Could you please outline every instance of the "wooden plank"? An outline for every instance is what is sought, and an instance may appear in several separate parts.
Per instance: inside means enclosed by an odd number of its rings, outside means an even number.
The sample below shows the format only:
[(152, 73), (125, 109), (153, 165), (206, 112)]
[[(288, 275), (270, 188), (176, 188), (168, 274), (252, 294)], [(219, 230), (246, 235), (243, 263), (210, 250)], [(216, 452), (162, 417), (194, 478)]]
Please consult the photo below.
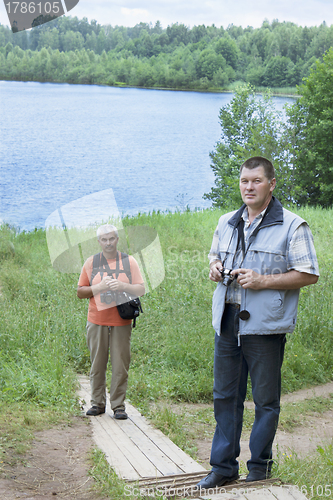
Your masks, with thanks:
[[(136, 480), (142, 478), (158, 479), (164, 476), (173, 476), (185, 473), (207, 473), (206, 469), (195, 461), (179, 448), (159, 430), (155, 428), (142, 416), (138, 410), (126, 402), (126, 407), (129, 418), (123, 421), (114, 419), (107, 413), (91, 419), (92, 424), (98, 441), (98, 446), (102, 449), (111, 465), (123, 479)], [(80, 387), (79, 394), (85, 411), (90, 407), (90, 383), (88, 377), (79, 376)], [(107, 404), (107, 412), (112, 413), (108, 399)]]
[[(106, 455), (107, 460), (111, 465), (123, 479), (139, 479), (143, 477), (152, 477), (161, 476), (162, 474), (152, 462), (148, 460), (146, 456), (141, 451), (126, 434), (125, 429), (118, 426), (119, 422), (115, 420), (106, 413), (96, 417), (92, 417), (91, 422), (96, 433), (96, 440), (98, 440), (98, 445)], [(86, 401), (88, 393), (86, 389), (87, 384), (82, 384), (82, 388), (79, 393), (80, 397)], [(84, 406), (86, 410), (90, 406), (86, 404)]]
[[(244, 489), (238, 492), (235, 490), (231, 492), (197, 496), (191, 496), (192, 500), (270, 500), (274, 497), (274, 500), (294, 500), (295, 497), (293, 497), (291, 491), (287, 492), (287, 496), (276, 496), (271, 497), (270, 494), (271, 493), (267, 488), (253, 492), (249, 495), (248, 493), (243, 494)], [(308, 500), (303, 496), (296, 499), (298, 500)], [(283, 495), (286, 493), (283, 491)]]
[[(247, 483), (243, 480), (238, 481), (220, 488), (213, 488), (207, 491), (203, 489), (197, 492), (193, 489), (198, 480), (196, 474), (184, 474), (173, 477), (156, 479), (156, 481), (152, 480), (141, 480), (131, 484), (150, 497), (160, 497), (163, 492), (163, 498), (174, 498), (175, 492), (180, 496), (185, 497), (190, 497), (194, 500), (286, 500), (294, 500), (293, 492), (299, 492), (295, 487), (288, 485), (270, 485), (271, 481), (277, 482), (279, 480), (268, 480), (261, 482), (256, 482), (251, 484)], [(303, 495), (296, 500), (307, 500)], [(267, 483), (270, 486), (266, 487)]]
[(194, 488), (203, 473), (195, 473), (193, 474), (182, 474), (171, 477), (167, 477), (152, 479), (144, 479), (134, 482), (132, 481), (128, 483), (138, 488), (143, 492), (149, 492), (148, 496), (159, 497), (163, 491), (163, 498), (174, 497), (174, 492), (183, 493), (184, 498), (189, 496), (194, 500), (257, 500), (307, 500), (305, 496), (294, 486), (290, 485), (277, 485), (278, 479), (273, 479), (251, 483), (246, 483), (244, 479), (223, 487), (211, 489), (206, 492), (202, 489), (196, 493)]
[(177, 463), (178, 467), (185, 473), (207, 471), (201, 464), (199, 464), (178, 447), (159, 430), (151, 426), (147, 421), (135, 408), (131, 406), (130, 415), (131, 420), (135, 423), (140, 430), (150, 437), (163, 453), (169, 457), (173, 462)]
[(182, 471), (170, 458), (165, 455), (149, 436), (145, 434), (129, 419), (125, 421), (119, 421), (118, 424), (130, 439), (147, 458), (151, 462), (153, 463), (163, 476), (182, 473)]
[[(129, 418), (141, 432), (147, 436), (147, 437), (159, 451), (157, 456), (160, 456), (160, 452), (167, 457), (166, 460), (170, 463), (176, 463), (177, 469), (173, 473), (201, 472), (206, 470), (203, 466), (199, 464), (179, 448), (168, 438), (160, 431), (152, 426), (140, 413), (138, 410), (128, 403), (126, 404)], [(89, 396), (90, 387), (88, 378), (79, 377), (80, 382), (82, 389), (80, 392), (80, 396), (86, 401)], [(126, 434), (126, 428), (130, 429), (128, 420), (126, 421), (117, 421), (117, 423), (124, 431)], [(165, 473), (172, 473), (171, 471)]]
[(220, 493), (212, 493), (216, 490), (214, 489), (208, 490), (207, 494), (206, 495), (201, 492), (200, 496), (193, 498), (192, 496), (192, 500), (246, 500), (248, 498), (243, 495), (242, 491), (237, 492), (239, 491), (234, 490), (230, 492), (223, 492), (223, 488), (223, 486), (221, 490), (222, 492)]
[(272, 486), (269, 488), (274, 495), (275, 495), (277, 500), (307, 500), (307, 498), (296, 486), (290, 485), (283, 485), (279, 486)]
[(197, 484), (199, 480), (205, 477), (207, 473), (207, 471), (203, 472), (199, 472), (180, 474), (175, 475), (171, 476), (166, 476), (159, 478), (143, 478), (136, 483), (141, 486), (153, 486), (181, 484)]
[[(260, 484), (255, 486), (244, 482), (236, 483), (224, 486), (224, 487), (207, 490), (207, 493), (205, 494), (204, 490), (200, 490), (198, 496), (194, 495), (193, 500), (237, 500), (276, 500), (276, 496), (271, 493), (270, 488), (263, 487)], [(287, 500), (293, 500), (290, 496)]]
[[(99, 419), (103, 428), (105, 433), (112, 439), (116, 446), (113, 452), (122, 453), (138, 473), (140, 477), (149, 477), (162, 476), (162, 474), (155, 465), (151, 463), (143, 453), (135, 445), (127, 435), (126, 435), (112, 418), (106, 414), (103, 415), (107, 418), (107, 423), (104, 418)], [(123, 479), (127, 479), (126, 469), (122, 474)]]
[(250, 487), (247, 489), (245, 489), (244, 493), (244, 497), (248, 500), (276, 500), (276, 497), (272, 494), (270, 490), (266, 488), (262, 488)]
[(105, 432), (99, 422), (99, 419), (95, 419), (97, 420), (93, 426), (93, 437), (95, 441), (97, 446), (102, 450), (105, 455), (106, 459), (110, 465), (120, 477), (123, 477), (125, 470), (126, 472), (126, 479), (135, 480), (141, 479), (138, 473), (131, 464), (126, 458), (123, 453), (119, 453), (117, 448), (115, 444), (109, 436), (105, 436)]

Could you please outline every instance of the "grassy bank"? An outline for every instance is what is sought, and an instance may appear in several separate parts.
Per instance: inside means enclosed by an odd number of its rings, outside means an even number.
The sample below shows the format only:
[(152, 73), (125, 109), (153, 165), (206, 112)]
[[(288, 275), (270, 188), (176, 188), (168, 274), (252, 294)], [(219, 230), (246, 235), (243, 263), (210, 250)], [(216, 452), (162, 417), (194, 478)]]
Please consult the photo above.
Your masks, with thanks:
[[(1, 310), (0, 325), (1, 348), (0, 355), (0, 395), (3, 407), (20, 414), (22, 427), (31, 433), (37, 425), (45, 425), (79, 411), (75, 392), (76, 384), (76, 373), (89, 373), (89, 355), (85, 343), (86, 301), (79, 301), (76, 296), (77, 274), (61, 274), (51, 267), (44, 230), (18, 234), (4, 226), (0, 233)], [(129, 382), (128, 398), (144, 413), (151, 412), (151, 402), (208, 402), (212, 400), (214, 334), (211, 325), (211, 300), (215, 285), (208, 280), (208, 262), (207, 255), (220, 212), (208, 210), (203, 212), (141, 215), (124, 221), (124, 225), (150, 225), (157, 231), (162, 245), (165, 268), (165, 278), (161, 285), (142, 299), (144, 313), (139, 320), (132, 337), (132, 360)], [(333, 295), (332, 264), (333, 260), (333, 212), (319, 209), (302, 209), (298, 213), (309, 222), (314, 235), (321, 273), (318, 284), (301, 290), (298, 323), (295, 334), (289, 335), (283, 372), (283, 393), (309, 386), (319, 384), (333, 379), (332, 341), (333, 321), (332, 309)], [(8, 413), (0, 415), (0, 426), (3, 430), (0, 442), (0, 460), (5, 461), (10, 447), (17, 446), (14, 422), (8, 421)], [(328, 455), (324, 452), (317, 460), (327, 460)], [(28, 409), (32, 417), (24, 421)], [(292, 467), (286, 474), (291, 475)]]

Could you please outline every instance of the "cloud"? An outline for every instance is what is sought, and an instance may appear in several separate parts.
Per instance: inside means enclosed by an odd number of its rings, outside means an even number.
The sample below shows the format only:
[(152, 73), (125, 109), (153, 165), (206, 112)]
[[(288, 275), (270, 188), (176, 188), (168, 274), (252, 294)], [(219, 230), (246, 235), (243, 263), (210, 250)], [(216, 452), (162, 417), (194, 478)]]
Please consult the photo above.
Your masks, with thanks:
[[(331, 0), (286, 0), (186, 0), (182, 1), (176, 0), (80, 0), (79, 4), (69, 13), (80, 18), (86, 17), (90, 20), (95, 19), (101, 24), (132, 26), (140, 22), (150, 22), (155, 24), (158, 19), (164, 28), (174, 23), (183, 23), (188, 26), (192, 27), (200, 24), (221, 26), (225, 28), (230, 24), (244, 27), (248, 26), (259, 27), (265, 19), (293, 22), (301, 26), (309, 26), (320, 25), (324, 20), (329, 25), (333, 24), (333, 12)], [(0, 23), (8, 24), (5, 7), (1, 2), (0, 7)]]
[(122, 7), (120, 10), (123, 15), (127, 18), (128, 22), (129, 23), (134, 25), (139, 23), (142, 22), (150, 21), (150, 16), (149, 11), (145, 9), (135, 8), (130, 8)]
[(222, 26), (226, 28), (229, 24), (259, 27), (265, 19), (269, 20), (290, 21), (302, 26), (319, 25), (325, 20), (328, 25), (333, 24), (333, 12), (331, 0), (287, 0), (190, 0), (181, 1), (177, 0), (116, 0), (112, 3), (108, 0), (80, 0), (79, 5), (71, 12), (79, 17), (85, 16), (91, 19), (95, 18), (99, 23), (104, 24), (132, 26), (141, 21), (155, 23), (158, 19), (164, 28), (173, 23), (183, 23), (191, 27), (199, 24)]

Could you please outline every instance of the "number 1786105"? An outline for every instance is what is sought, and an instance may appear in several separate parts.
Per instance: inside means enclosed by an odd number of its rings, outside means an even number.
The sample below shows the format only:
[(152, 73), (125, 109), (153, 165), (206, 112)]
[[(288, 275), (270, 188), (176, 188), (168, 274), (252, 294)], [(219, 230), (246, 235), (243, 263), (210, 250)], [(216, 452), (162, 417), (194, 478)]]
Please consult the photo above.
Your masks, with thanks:
[(61, 3), (59, 1), (47, 2), (26, 2), (10, 1), (5, 4), (7, 9), (8, 14), (12, 14), (19, 13), (24, 14), (28, 13), (32, 14), (36, 13), (37, 14), (59, 14), (60, 10)]

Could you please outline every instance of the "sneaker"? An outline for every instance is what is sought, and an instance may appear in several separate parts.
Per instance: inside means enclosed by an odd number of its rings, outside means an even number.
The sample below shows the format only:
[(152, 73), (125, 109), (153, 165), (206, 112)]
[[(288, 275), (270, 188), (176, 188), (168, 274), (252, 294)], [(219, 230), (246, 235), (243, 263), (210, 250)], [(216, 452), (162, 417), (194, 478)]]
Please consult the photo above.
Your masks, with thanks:
[(124, 420), (128, 418), (128, 416), (125, 410), (120, 408), (114, 410), (114, 418), (117, 419)]
[(91, 416), (95, 416), (106, 413), (105, 412), (105, 406), (104, 408), (96, 406), (92, 406), (86, 413), (86, 415)]

